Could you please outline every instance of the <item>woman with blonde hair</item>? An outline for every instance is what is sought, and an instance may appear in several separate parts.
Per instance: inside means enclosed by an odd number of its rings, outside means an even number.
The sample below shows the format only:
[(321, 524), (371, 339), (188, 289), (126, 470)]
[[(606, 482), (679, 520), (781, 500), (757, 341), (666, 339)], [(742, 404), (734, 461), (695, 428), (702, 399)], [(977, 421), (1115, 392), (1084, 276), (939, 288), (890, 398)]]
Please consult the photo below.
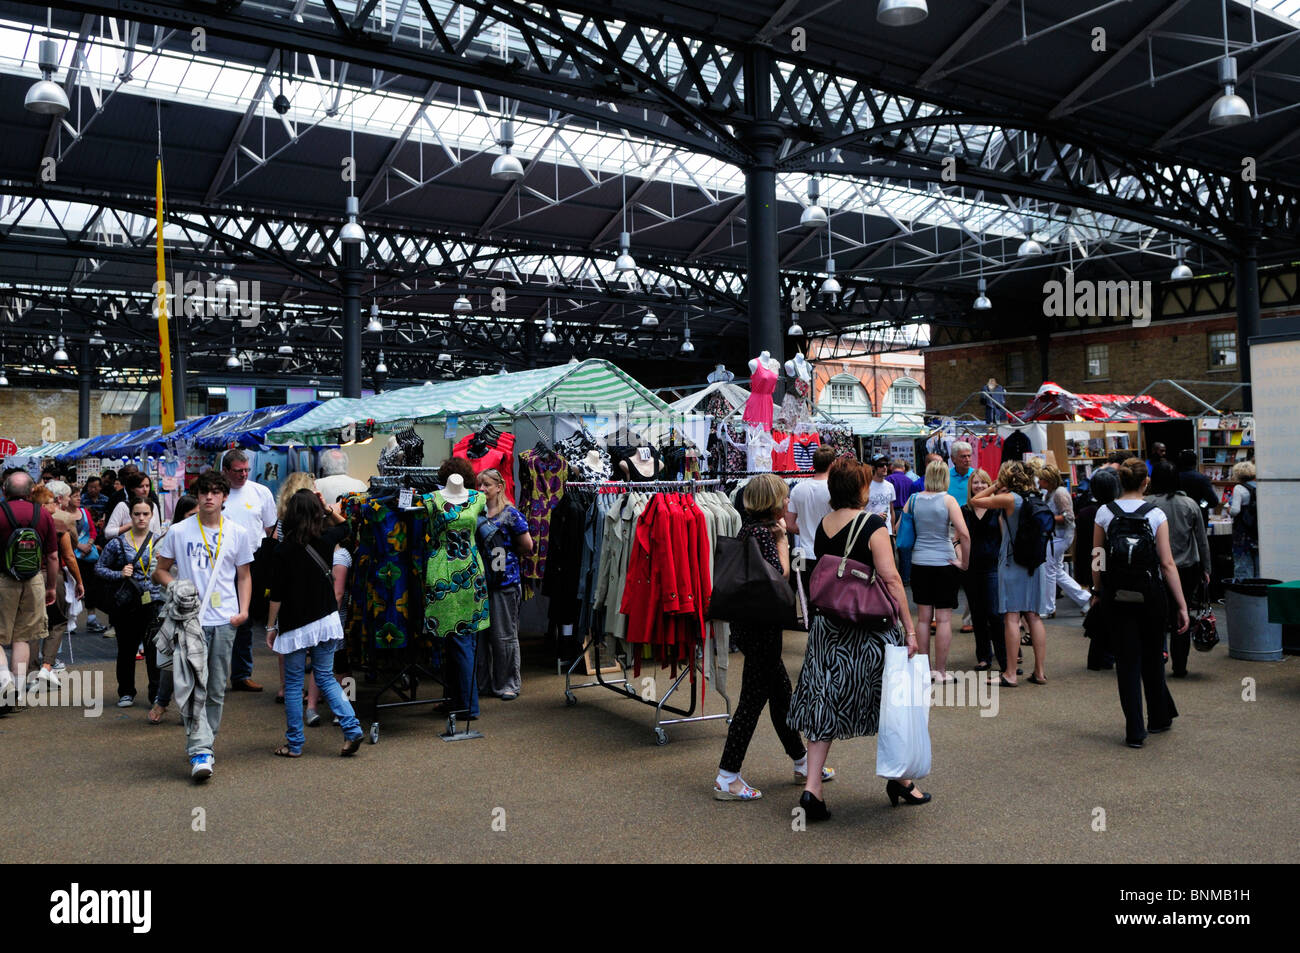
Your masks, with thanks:
[[(781, 655), (783, 630), (779, 620), (770, 625), (759, 626), (737, 623), (732, 624), (732, 643), (746, 656), (739, 700), (731, 721), (713, 790), (716, 800), (757, 800), (763, 793), (749, 786), (740, 775), (743, 760), (764, 707), (768, 707), (772, 723), (788, 755), (794, 762), (795, 779), (802, 782), (807, 776), (807, 753), (798, 731), (787, 724), (791, 695), (791, 684)], [(788, 580), (790, 571), (789, 545), (783, 515), (789, 493), (786, 483), (774, 474), (764, 473), (756, 476), (745, 486), (743, 493), (745, 523), (737, 536), (742, 540), (754, 538), (765, 560)], [(833, 779), (834, 771), (828, 768), (822, 771), (821, 780)]]
[(1089, 592), (1081, 586), (1065, 568), (1063, 560), (1073, 543), (1076, 527), (1072, 500), (1069, 491), (1062, 483), (1062, 475), (1053, 465), (1043, 465), (1038, 474), (1039, 487), (1047, 497), (1047, 503), (1054, 516), (1055, 529), (1047, 557), (1048, 587), (1047, 618), (1055, 616), (1057, 586), (1074, 602), (1081, 612), (1086, 612), (1091, 598)]
[(1231, 477), (1234, 483), (1229, 505), (1229, 512), (1232, 517), (1232, 545), (1234, 564), (1234, 577), (1239, 578), (1259, 578), (1259, 530), (1256, 494), (1256, 465), (1250, 461), (1241, 461), (1232, 466)]
[(519, 557), (531, 554), (534, 547), (527, 520), (507, 499), (505, 479), (499, 470), (490, 467), (477, 475), (477, 489), (485, 494), (487, 502), (477, 521), (476, 532), (486, 571), (488, 587), (490, 628), (479, 632), (476, 664), (479, 695), (492, 694), (504, 701), (516, 700), (521, 688), (521, 655), (518, 634), (522, 590)]
[[(938, 460), (926, 466), (924, 490), (910, 497), (904, 512), (911, 513), (915, 528), (915, 544), (912, 551), (912, 597), (918, 608), (917, 628), (919, 653), (928, 655), (931, 618), (937, 621), (935, 664), (933, 677), (942, 682), (954, 681), (946, 669), (951, 642), (951, 616), (958, 603), (959, 574), (967, 569), (970, 553), (970, 536), (957, 499), (948, 492), (950, 477), (948, 466)], [(954, 534), (958, 541), (955, 549), (952, 541)]]
[(1030, 571), (1013, 559), (1013, 544), (1025, 500), (1038, 493), (1028, 468), (1017, 460), (1002, 463), (996, 483), (970, 499), (970, 504), (977, 510), (995, 509), (1001, 512), (1004, 523), (998, 565), (998, 611), (1002, 614), (1006, 652), (1006, 664), (999, 683), (1003, 687), (1018, 688), (1018, 681), (1007, 676), (1012, 673), (1011, 660), (1018, 653), (1020, 644), (1020, 615), (1025, 614), (1029, 626), (1031, 643), (1034, 653), (1034, 672), (1028, 679), (1035, 684), (1045, 684), (1045, 630), (1041, 615), (1046, 611), (1048, 575), (1045, 562)]

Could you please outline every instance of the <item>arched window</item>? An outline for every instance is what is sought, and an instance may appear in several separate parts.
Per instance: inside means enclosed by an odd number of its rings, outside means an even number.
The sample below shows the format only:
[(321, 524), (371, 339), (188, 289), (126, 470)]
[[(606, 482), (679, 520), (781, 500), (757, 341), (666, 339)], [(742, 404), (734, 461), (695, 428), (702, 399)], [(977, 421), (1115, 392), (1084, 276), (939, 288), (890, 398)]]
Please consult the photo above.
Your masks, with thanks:
[(855, 376), (847, 373), (841, 373), (829, 379), (820, 393), (818, 403), (819, 408), (831, 414), (858, 413), (872, 413), (870, 397), (863, 385)]
[(923, 411), (925, 406), (925, 397), (918, 381), (912, 378), (904, 376), (896, 379), (890, 387), (886, 399), (888, 409), (898, 412), (907, 413)]

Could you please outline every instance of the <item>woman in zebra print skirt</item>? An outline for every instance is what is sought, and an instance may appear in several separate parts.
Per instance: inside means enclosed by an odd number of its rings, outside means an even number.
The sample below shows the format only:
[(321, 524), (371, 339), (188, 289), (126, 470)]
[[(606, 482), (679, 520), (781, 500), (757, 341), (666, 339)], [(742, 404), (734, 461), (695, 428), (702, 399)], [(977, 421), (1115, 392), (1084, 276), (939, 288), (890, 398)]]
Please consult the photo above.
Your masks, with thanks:
[[(808, 749), (808, 778), (800, 803), (809, 821), (826, 820), (831, 816), (822, 798), (822, 770), (832, 741), (876, 734), (878, 730), (885, 645), (907, 645), (910, 657), (917, 652), (917, 638), (908, 602), (893, 556), (889, 531), (881, 517), (870, 515), (847, 556), (875, 568), (901, 610), (901, 626), (874, 631), (817, 611), (810, 628), (804, 664), (790, 706), (788, 724), (806, 737)], [(832, 465), (828, 477), (832, 511), (818, 527), (814, 546), (817, 558), (843, 555), (855, 520), (862, 515), (868, 484), (867, 474), (857, 460), (843, 456)], [(889, 780), (886, 791), (893, 804), (924, 804), (931, 798), (918, 790), (910, 779)]]

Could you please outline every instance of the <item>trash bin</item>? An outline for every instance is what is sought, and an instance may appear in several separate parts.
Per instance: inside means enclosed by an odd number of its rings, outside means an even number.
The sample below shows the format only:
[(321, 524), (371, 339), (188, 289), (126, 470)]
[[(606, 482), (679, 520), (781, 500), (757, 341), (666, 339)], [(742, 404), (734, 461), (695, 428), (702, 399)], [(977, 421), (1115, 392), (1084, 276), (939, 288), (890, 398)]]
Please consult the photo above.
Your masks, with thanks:
[(1300, 580), (1283, 583), (1269, 587), (1268, 593), (1269, 611), (1269, 622), (1282, 624), (1283, 646), (1284, 653), (1290, 655), (1300, 655)]
[(1268, 586), (1281, 584), (1281, 580), (1253, 578), (1233, 579), (1226, 584), (1226, 618), (1228, 633), (1229, 656), (1236, 659), (1260, 661), (1279, 661), (1283, 659), (1282, 624), (1269, 622), (1268, 601)]

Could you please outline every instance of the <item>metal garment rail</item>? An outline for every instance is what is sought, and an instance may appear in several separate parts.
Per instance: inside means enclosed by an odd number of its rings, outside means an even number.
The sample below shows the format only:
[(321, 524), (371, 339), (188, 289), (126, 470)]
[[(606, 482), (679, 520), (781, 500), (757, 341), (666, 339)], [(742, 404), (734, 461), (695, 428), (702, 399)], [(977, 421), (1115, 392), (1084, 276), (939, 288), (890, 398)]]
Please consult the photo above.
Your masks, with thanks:
[[(565, 674), (565, 706), (572, 707), (577, 704), (575, 690), (589, 688), (606, 688), (623, 697), (654, 708), (656, 713), (654, 732), (657, 744), (661, 746), (669, 741), (663, 726), (715, 720), (731, 720), (732, 713), (730, 697), (715, 686), (715, 690), (726, 703), (726, 714), (696, 715), (697, 699), (692, 678), (689, 708), (683, 709), (669, 705), (668, 701), (688, 676), (698, 671), (700, 685), (705, 684), (702, 662), (705, 643), (701, 642), (690, 652), (687, 664), (664, 695), (657, 700), (644, 698), (631, 687), (626, 659), (617, 655), (615, 659), (622, 672), (622, 678), (607, 681), (603, 677), (600, 649), (605, 636), (592, 633)], [(602, 482), (573, 481), (565, 483), (565, 489), (603, 489), (615, 493), (644, 492), (659, 489), (670, 491), (717, 486), (721, 480), (705, 480), (625, 482), (620, 481)], [(594, 680), (574, 685), (573, 679), (577, 666), (584, 661), (588, 650), (592, 653)], [(680, 717), (664, 718), (664, 712)]]

